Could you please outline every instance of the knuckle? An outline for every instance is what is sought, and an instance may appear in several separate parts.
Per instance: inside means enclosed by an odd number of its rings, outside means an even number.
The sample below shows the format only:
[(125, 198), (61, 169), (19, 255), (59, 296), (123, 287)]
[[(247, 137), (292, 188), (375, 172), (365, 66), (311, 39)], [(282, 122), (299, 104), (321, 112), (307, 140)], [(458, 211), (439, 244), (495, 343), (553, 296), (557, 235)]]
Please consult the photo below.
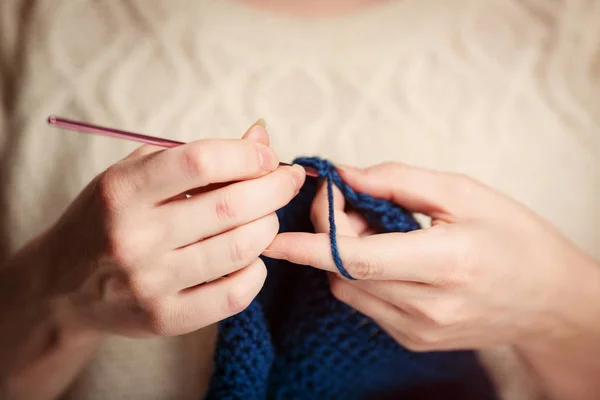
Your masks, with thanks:
[(204, 142), (200, 141), (188, 147), (182, 154), (181, 158), (183, 170), (190, 177), (196, 179), (201, 179), (202, 182), (206, 183), (210, 182), (210, 177), (212, 174), (213, 166), (211, 161), (209, 152), (206, 150)]
[(407, 334), (408, 338), (406, 346), (411, 350), (417, 352), (423, 352), (432, 350), (436, 348), (439, 343), (440, 339), (438, 334), (434, 330), (430, 329), (419, 329), (419, 330), (411, 332)]
[(117, 223), (107, 232), (105, 253), (111, 260), (121, 267), (128, 269), (140, 263), (146, 256), (148, 251), (156, 241), (153, 232), (149, 229), (131, 230), (125, 227), (123, 223)]
[(421, 315), (423, 321), (426, 326), (435, 329), (452, 327), (463, 322), (464, 320), (464, 311), (463, 302), (456, 299), (445, 299), (445, 301), (437, 302), (430, 307), (425, 307)]
[(218, 199), (216, 203), (215, 209), (215, 213), (219, 221), (229, 221), (234, 220), (237, 214), (234, 203), (233, 196), (230, 190), (224, 190)]
[(423, 318), (424, 322), (428, 327), (443, 328), (451, 326), (453, 324), (454, 320), (453, 321), (454, 316), (450, 313), (442, 309), (438, 308), (434, 308), (428, 312), (423, 314)]
[(119, 267), (131, 267), (137, 257), (133, 243), (122, 234), (117, 228), (108, 233), (107, 247), (106, 252), (109, 258), (115, 262)]
[(449, 173), (450, 179), (447, 180), (448, 188), (449, 192), (458, 192), (457, 194), (462, 198), (468, 198), (476, 194), (479, 189), (481, 185), (477, 180), (470, 176), (463, 173)]
[(124, 188), (126, 187), (126, 180), (125, 175), (121, 168), (120, 168), (115, 165), (110, 167), (98, 177), (96, 188), (97, 197), (104, 211), (111, 213), (122, 206), (125, 200)]
[(381, 264), (371, 259), (361, 257), (356, 260), (349, 262), (346, 267), (350, 275), (354, 278), (360, 280), (368, 280), (377, 278), (381, 276), (383, 272), (383, 268)]
[(418, 318), (423, 318), (428, 312), (426, 305), (421, 302), (415, 301), (408, 301), (403, 304), (402, 305), (402, 309), (404, 310), (411, 315), (412, 315)]
[(245, 310), (250, 304), (253, 298), (252, 293), (249, 293), (247, 289), (243, 285), (235, 284), (230, 287), (227, 293), (226, 300), (227, 298), (227, 311), (229, 315), (234, 315), (239, 313)]

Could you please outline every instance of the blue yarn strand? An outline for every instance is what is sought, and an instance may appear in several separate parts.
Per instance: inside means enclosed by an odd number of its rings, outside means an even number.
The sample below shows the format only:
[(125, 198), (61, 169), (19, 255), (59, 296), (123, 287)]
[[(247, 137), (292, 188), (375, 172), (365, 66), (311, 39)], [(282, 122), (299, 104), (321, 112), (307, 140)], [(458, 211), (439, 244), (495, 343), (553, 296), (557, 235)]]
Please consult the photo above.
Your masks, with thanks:
[(355, 280), (347, 271), (344, 267), (342, 261), (337, 243), (337, 230), (335, 220), (334, 206), (333, 185), (333, 178), (331, 173), (328, 173), (326, 178), (327, 182), (328, 201), (329, 211), (329, 222), (330, 244), (332, 256), (335, 264), (337, 268), (341, 275), (350, 280)]
[(372, 226), (386, 232), (404, 232), (419, 229), (419, 225), (411, 214), (402, 208), (386, 200), (375, 198), (367, 194), (357, 193), (341, 179), (334, 165), (326, 160), (314, 157), (303, 157), (294, 161), (298, 164), (315, 168), (318, 172), (319, 178), (326, 180), (328, 194), (329, 216), (329, 229), (331, 253), (336, 267), (341, 275), (350, 280), (355, 280), (344, 267), (337, 242), (337, 230), (335, 221), (333, 189), (334, 185), (339, 188), (347, 202), (363, 215)]

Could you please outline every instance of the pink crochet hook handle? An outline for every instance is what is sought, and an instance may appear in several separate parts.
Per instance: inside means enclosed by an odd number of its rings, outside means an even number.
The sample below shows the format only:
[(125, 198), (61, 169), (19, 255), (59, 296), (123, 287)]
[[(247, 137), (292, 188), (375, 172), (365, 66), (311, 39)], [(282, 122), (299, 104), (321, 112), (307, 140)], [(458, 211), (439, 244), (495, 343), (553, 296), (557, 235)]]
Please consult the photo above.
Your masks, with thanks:
[[(129, 132), (117, 129), (100, 126), (84, 122), (75, 121), (51, 115), (48, 119), (48, 124), (54, 127), (76, 131), (80, 132), (124, 139), (138, 142), (168, 148), (172, 148), (186, 143), (137, 133)], [(318, 178), (318, 174), (317, 170), (311, 167), (301, 166), (305, 169), (307, 176)], [(280, 166), (286, 165), (289, 166), (290, 164), (280, 162)]]

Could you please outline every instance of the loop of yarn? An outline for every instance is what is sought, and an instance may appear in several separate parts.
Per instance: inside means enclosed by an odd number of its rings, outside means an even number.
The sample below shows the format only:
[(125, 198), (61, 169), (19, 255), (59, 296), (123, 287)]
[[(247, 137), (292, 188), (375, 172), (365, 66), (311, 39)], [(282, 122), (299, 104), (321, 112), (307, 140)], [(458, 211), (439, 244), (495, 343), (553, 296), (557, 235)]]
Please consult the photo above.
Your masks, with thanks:
[(337, 232), (335, 220), (334, 204), (333, 185), (333, 179), (331, 169), (326, 176), (327, 182), (328, 201), (329, 213), (329, 222), (330, 244), (333, 259), (336, 266), (341, 275), (351, 280), (355, 280), (347, 271), (344, 267), (340, 254), (337, 243)]
[(331, 253), (336, 267), (341, 275), (351, 280), (355, 280), (344, 267), (337, 242), (337, 230), (335, 222), (333, 184), (339, 188), (348, 203), (363, 214), (369, 222), (377, 228), (387, 232), (396, 231), (403, 232), (418, 229), (418, 223), (406, 210), (386, 200), (378, 199), (366, 194), (356, 193), (350, 186), (343, 182), (334, 165), (330, 161), (314, 157), (309, 158), (299, 158), (294, 162), (298, 164), (311, 167), (317, 170), (320, 179), (326, 179), (329, 214), (329, 229)]

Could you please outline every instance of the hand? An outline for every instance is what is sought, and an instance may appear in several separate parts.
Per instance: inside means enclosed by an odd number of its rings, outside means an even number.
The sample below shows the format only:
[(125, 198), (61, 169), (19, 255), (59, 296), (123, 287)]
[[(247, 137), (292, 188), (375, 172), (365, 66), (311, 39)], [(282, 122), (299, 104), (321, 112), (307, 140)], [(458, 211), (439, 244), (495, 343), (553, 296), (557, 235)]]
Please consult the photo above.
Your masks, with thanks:
[(77, 318), (78, 325), (104, 332), (130, 336), (177, 335), (196, 330), (242, 311), (260, 290), (266, 276), (265, 266), (258, 257), (278, 233), (278, 221), (274, 212), (292, 199), (304, 182), (304, 170), (298, 166), (277, 168), (279, 159), (268, 145), (268, 137), (263, 127), (256, 125), (240, 140), (201, 140), (175, 148), (165, 150), (144, 146), (97, 177), (81, 194), (56, 224), (40, 239), (50, 266), (41, 279), (46, 296), (53, 299), (55, 304)]
[(372, 318), (395, 339), (409, 349), (418, 350), (470, 349), (509, 344), (531, 347), (555, 344), (580, 336), (582, 327), (597, 326), (599, 275), (596, 265), (548, 223), (520, 204), (469, 178), (396, 164), (384, 164), (364, 170), (348, 168), (340, 171), (342, 179), (357, 191), (390, 200), (414, 212), (425, 214), (432, 218), (432, 227), (414, 232), (369, 235), (368, 226), (354, 213), (346, 211), (343, 197), (337, 191), (335, 197), (338, 244), (345, 268), (357, 281), (347, 280), (338, 274), (331, 255), (328, 233), (328, 206), (325, 188), (321, 188), (314, 200), (311, 219), (318, 234), (298, 233), (279, 234), (264, 255), (331, 271), (331, 290), (337, 298)]

